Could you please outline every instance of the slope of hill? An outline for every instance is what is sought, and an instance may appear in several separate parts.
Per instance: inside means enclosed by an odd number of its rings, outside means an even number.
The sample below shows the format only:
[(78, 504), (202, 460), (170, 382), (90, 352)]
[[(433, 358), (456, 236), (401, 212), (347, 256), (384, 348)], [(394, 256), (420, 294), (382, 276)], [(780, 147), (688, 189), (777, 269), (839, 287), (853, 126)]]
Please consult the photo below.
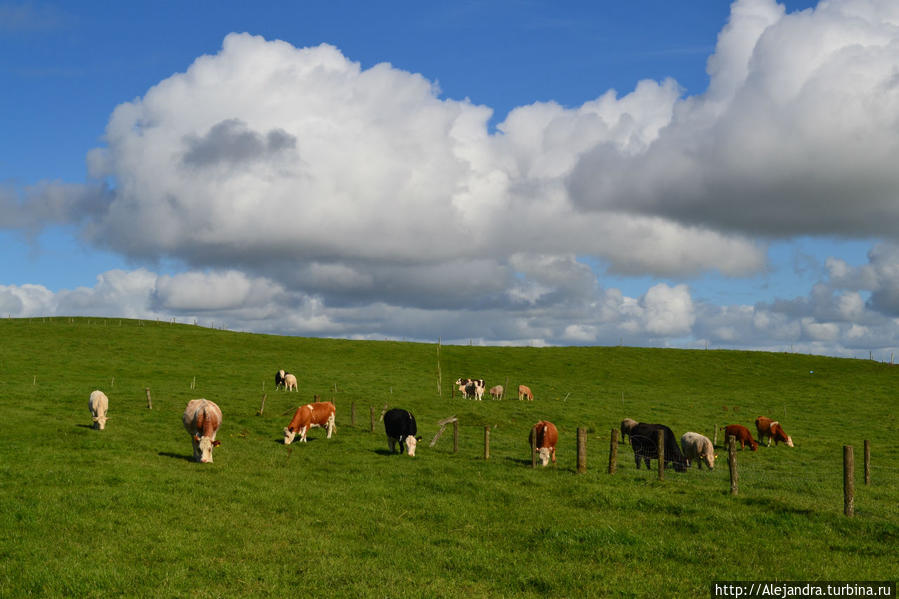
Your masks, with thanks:
[[(243, 334), (168, 323), (97, 318), (0, 320), (0, 595), (109, 596), (260, 596), (303, 591), (353, 597), (586, 596), (705, 596), (714, 580), (894, 580), (899, 524), (899, 457), (895, 454), (898, 369), (886, 364), (803, 355), (601, 347), (577, 348), (493, 348), (299, 338)], [(689, 429), (713, 437), (716, 425), (739, 423), (751, 428), (759, 414), (779, 419), (796, 444), (739, 452), (739, 495), (731, 496), (725, 449), (720, 449), (717, 469), (665, 475), (635, 469), (631, 448), (619, 444), (617, 474), (606, 474), (610, 434), (623, 417), (668, 424), (678, 437)], [(188, 399), (203, 396), (220, 404), (225, 416), (213, 465), (190, 463), (191, 445), (179, 419)], [(314, 428), (307, 444), (283, 446), (281, 433), (295, 408), (315, 396), (337, 403), (337, 432), (332, 440)], [(412, 410), (424, 438), (416, 457), (389, 455), (381, 423), (370, 432), (370, 413), (377, 418), (385, 405)], [(553, 420), (561, 433), (556, 467), (531, 469), (527, 438), (528, 428), (539, 419)], [(507, 386), (506, 400), (477, 402), (452, 396), (453, 380), (471, 376)], [(854, 445), (856, 460), (856, 516), (843, 516), (842, 445)], [(86, 399), (98, 387), (111, 398), (106, 431), (91, 430)], [(459, 452), (454, 454), (451, 428), (430, 448), (439, 420), (454, 415), (459, 419)], [(275, 391), (273, 376), (280, 367), (297, 374), (299, 393)], [(576, 427), (587, 430), (588, 472), (576, 473)], [(861, 474), (863, 440), (872, 442), (872, 484), (865, 485)], [(517, 402), (514, 390), (520, 382), (534, 389), (534, 402)], [(490, 460), (484, 460), (484, 428), (490, 429)]]

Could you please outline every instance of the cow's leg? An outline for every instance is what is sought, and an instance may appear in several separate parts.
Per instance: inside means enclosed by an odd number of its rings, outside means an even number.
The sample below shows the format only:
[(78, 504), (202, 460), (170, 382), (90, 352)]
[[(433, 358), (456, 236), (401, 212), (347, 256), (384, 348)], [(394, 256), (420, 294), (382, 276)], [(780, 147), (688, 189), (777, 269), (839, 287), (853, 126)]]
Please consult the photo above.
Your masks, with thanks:
[(393, 437), (388, 437), (388, 446), (391, 453), (395, 453), (395, 449), (396, 441)]

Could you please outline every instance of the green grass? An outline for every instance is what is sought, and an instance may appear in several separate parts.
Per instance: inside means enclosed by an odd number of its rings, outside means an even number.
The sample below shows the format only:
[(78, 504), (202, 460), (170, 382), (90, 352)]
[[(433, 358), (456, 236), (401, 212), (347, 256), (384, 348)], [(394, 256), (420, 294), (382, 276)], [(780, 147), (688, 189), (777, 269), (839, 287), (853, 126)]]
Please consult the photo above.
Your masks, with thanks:
[[(895, 580), (899, 530), (899, 458), (896, 454), (898, 368), (868, 361), (770, 353), (609, 348), (522, 348), (440, 347), (443, 397), (437, 395), (437, 345), (296, 338), (244, 334), (148, 321), (56, 318), (0, 321), (0, 596), (264, 597), (308, 593), (340, 597), (467, 597), (706, 596), (712, 580)], [(752, 424), (758, 414), (780, 419), (797, 446), (739, 452), (740, 494), (731, 497), (724, 450), (715, 471), (668, 472), (660, 483), (654, 471), (636, 470), (629, 446), (619, 445), (618, 473), (606, 474), (610, 430), (624, 417), (666, 423), (678, 436), (689, 429), (711, 436), (716, 424)], [(190, 463), (191, 443), (179, 420), (188, 399), (203, 396), (218, 403), (225, 414), (213, 465)], [(336, 400), (338, 431), (330, 441), (314, 428), (309, 443), (284, 447), (281, 433), (295, 407), (315, 395)], [(424, 439), (415, 458), (389, 455), (381, 423), (369, 432), (369, 407), (379, 415), (384, 404), (412, 410)], [(484, 377), (488, 384), (530, 385), (535, 402), (450, 399), (451, 382), (461, 376)], [(530, 426), (539, 419), (551, 419), (561, 431), (557, 466), (532, 470), (526, 436)], [(856, 517), (842, 514), (842, 445), (856, 449)], [(91, 431), (86, 399), (98, 387), (110, 397), (110, 418), (106, 431)], [(431, 449), (437, 421), (453, 414), (460, 418), (460, 451), (454, 455), (451, 427)], [(588, 430), (588, 473), (575, 473), (575, 431), (580, 426)], [(300, 393), (274, 392), (273, 375), (281, 366), (298, 375)], [(872, 485), (862, 484), (862, 440), (872, 441)], [(483, 427), (491, 426), (491, 460), (483, 460)], [(268, 395), (263, 416), (256, 416), (263, 393)], [(352, 403), (357, 408), (357, 426), (349, 424)], [(151, 388), (153, 410), (147, 409), (145, 388)]]

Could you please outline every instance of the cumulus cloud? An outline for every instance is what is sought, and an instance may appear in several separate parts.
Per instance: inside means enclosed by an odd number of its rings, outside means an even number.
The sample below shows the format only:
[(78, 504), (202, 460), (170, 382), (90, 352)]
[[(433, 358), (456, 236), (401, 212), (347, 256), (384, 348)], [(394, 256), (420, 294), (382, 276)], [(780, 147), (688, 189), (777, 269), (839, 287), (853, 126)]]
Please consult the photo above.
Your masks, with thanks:
[(899, 187), (897, 129), (899, 117), (899, 9), (892, 0), (850, 0), (823, 2), (814, 9), (788, 14), (772, 0), (738, 0), (708, 64), (710, 84), (707, 92), (678, 103), (668, 124), (645, 150), (632, 157), (604, 144), (591, 149), (581, 157), (570, 179), (571, 198), (585, 210), (614, 210), (667, 217), (681, 223), (751, 235), (788, 236), (805, 234), (896, 235), (899, 213), (895, 190)]

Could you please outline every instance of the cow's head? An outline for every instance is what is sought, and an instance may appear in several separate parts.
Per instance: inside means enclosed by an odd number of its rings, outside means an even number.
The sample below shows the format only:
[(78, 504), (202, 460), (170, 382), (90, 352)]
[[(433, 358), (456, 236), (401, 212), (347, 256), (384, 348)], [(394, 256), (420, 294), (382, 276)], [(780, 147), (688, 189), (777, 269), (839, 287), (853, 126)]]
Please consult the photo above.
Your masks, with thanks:
[[(550, 460), (552, 454), (552, 450), (547, 447), (541, 447), (538, 451), (538, 455), (540, 459), (543, 466), (547, 466)], [(555, 461), (554, 456), (553, 457), (553, 461)]]
[(421, 437), (416, 437), (411, 435), (406, 437), (404, 441), (408, 455), (414, 458), (418, 440), (421, 440)]
[(105, 430), (105, 425), (108, 419), (105, 415), (99, 415), (93, 418), (94, 428), (101, 430)]
[(198, 448), (201, 454), (200, 461), (202, 463), (213, 463), (212, 452), (213, 448), (217, 447), (221, 444), (220, 441), (214, 440), (207, 436), (201, 437), (198, 435), (194, 435), (194, 439), (198, 444)]
[(284, 445), (290, 445), (294, 440), (297, 432), (288, 427), (285, 427), (284, 432)]

